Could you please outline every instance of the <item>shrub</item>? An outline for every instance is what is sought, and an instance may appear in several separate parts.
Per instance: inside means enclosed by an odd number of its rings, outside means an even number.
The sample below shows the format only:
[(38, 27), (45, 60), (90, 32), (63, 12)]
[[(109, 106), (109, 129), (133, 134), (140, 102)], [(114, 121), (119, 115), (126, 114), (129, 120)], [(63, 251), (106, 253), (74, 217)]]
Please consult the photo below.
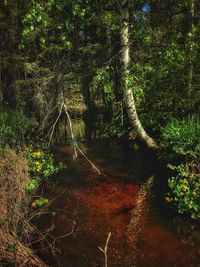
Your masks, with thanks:
[(180, 213), (185, 213), (190, 214), (191, 217), (195, 219), (200, 218), (200, 121), (199, 116), (188, 116), (187, 118), (180, 120), (174, 120), (167, 125), (162, 129), (162, 138), (161, 147), (166, 150), (167, 150), (168, 154), (167, 159), (170, 164), (167, 166), (174, 172), (174, 176), (169, 179), (168, 182), (169, 188), (171, 189), (170, 196), (165, 199), (169, 202), (173, 202), (177, 206)]
[(178, 158), (180, 158), (185, 161), (186, 160), (196, 160), (199, 158), (200, 152), (200, 120), (199, 116), (195, 115), (193, 115), (181, 120), (174, 120), (161, 129), (162, 134), (161, 135), (162, 142), (161, 143), (161, 148), (167, 149), (170, 160), (175, 160)]
[(64, 168), (64, 164), (61, 163), (57, 164), (54, 161), (52, 153), (50, 152), (45, 144), (39, 144), (36, 146), (30, 146), (27, 150), (27, 156), (29, 164), (29, 172), (31, 179), (30, 183), (27, 184), (27, 190), (31, 192), (38, 188), (39, 184), (48, 177), (56, 173), (61, 169)]
[(192, 218), (196, 219), (200, 218), (200, 173), (197, 165), (191, 164), (182, 164), (177, 166), (169, 165), (170, 168), (175, 171), (176, 176), (173, 177), (169, 179), (168, 184), (171, 190), (171, 201), (175, 203), (178, 208), (179, 213), (189, 213)]

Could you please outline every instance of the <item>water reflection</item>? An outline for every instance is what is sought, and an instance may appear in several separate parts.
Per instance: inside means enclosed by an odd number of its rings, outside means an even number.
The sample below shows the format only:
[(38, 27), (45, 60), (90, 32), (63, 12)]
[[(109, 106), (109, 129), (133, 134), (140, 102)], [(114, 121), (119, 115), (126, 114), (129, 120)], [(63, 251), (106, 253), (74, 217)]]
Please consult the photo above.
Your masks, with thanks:
[[(58, 124), (56, 128), (54, 136), (53, 143), (61, 143), (66, 142), (71, 140), (71, 130), (68, 122), (67, 119), (62, 119)], [(81, 118), (77, 119), (71, 119), (72, 123), (72, 129), (76, 140), (81, 141), (85, 140), (86, 134), (86, 125), (85, 121)]]
[[(72, 125), (72, 129), (75, 137), (77, 141), (82, 141), (86, 140), (89, 141), (96, 139), (98, 139), (102, 137), (101, 130), (101, 126), (103, 123), (103, 115), (99, 115), (97, 116), (94, 112), (93, 116), (92, 114), (86, 114), (85, 116), (76, 118), (71, 118)], [(53, 142), (55, 144), (65, 143), (71, 141), (71, 132), (70, 127), (68, 121), (66, 117), (63, 117), (58, 123), (56, 127), (54, 135)]]

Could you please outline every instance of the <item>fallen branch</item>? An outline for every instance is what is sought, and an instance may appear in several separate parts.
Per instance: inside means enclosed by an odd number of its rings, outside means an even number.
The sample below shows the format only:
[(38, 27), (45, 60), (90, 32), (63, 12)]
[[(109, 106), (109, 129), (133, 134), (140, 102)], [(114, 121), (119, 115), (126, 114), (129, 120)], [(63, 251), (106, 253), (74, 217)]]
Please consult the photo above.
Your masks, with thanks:
[(67, 237), (73, 234), (74, 233), (75, 225), (76, 224), (73, 220), (73, 224), (72, 228), (70, 232), (65, 234), (61, 236), (55, 237), (52, 235), (51, 236), (48, 232), (48, 235), (54, 239), (54, 242), (57, 240)]
[(87, 160), (92, 167), (97, 173), (98, 175), (102, 175), (106, 176), (100, 172), (100, 171), (95, 165), (86, 155), (81, 149), (78, 145), (77, 143), (74, 135), (73, 132), (72, 122), (69, 114), (67, 108), (67, 106), (64, 101), (63, 91), (61, 95), (61, 96), (63, 108), (64, 108), (64, 111), (68, 119), (69, 124), (70, 128), (72, 143), (73, 141), (74, 153), (73, 157), (75, 160), (78, 156), (77, 149), (83, 157)]
[(78, 155), (77, 151), (79, 151), (82, 156), (86, 159), (95, 171), (96, 171), (97, 175), (103, 175), (105, 176), (86, 155), (81, 149), (78, 145), (77, 143), (73, 132), (72, 121), (68, 111), (67, 106), (64, 99), (64, 95), (62, 91), (61, 91), (59, 96), (58, 99), (59, 104), (53, 109), (57, 108), (59, 109), (59, 113), (55, 121), (51, 127), (50, 128), (47, 135), (51, 132), (49, 139), (48, 145), (50, 145), (53, 135), (55, 128), (55, 127), (57, 124), (62, 113), (63, 111), (66, 115), (68, 120), (70, 130), (71, 138), (74, 150), (73, 157), (74, 160), (77, 159)]
[[(49, 249), (50, 248), (52, 252), (52, 255), (56, 256), (56, 252), (55, 252), (56, 250), (60, 251), (54, 246), (56, 245), (56, 241), (69, 236), (73, 234), (75, 229), (76, 222), (74, 220), (73, 223), (71, 231), (63, 235), (56, 237), (49, 233), (55, 229), (54, 219), (53, 219), (51, 227), (47, 228), (45, 232), (41, 232), (35, 227), (34, 226), (34, 231), (38, 234), (36, 235), (40, 237), (29, 244), (32, 245), (36, 243), (40, 243), (41, 245), (43, 242), (43, 246), (42, 248), (37, 250), (37, 251)], [(45, 242), (47, 245), (48, 246), (44, 246)]]
[(54, 123), (50, 129), (52, 129), (51, 132), (48, 145), (49, 146), (51, 142), (55, 128), (55, 126), (56, 126), (59, 119), (62, 113), (62, 105), (59, 109), (59, 113)]
[(67, 108), (65, 104), (63, 104), (64, 109), (65, 113), (67, 116), (69, 124), (71, 136), (72, 142), (73, 140), (73, 144), (74, 152), (73, 157), (75, 160), (78, 156), (77, 151), (76, 147), (77, 149), (77, 145), (73, 132), (72, 124), (70, 116), (67, 110)]
[(93, 163), (86, 155), (87, 154), (83, 154), (85, 153), (80, 149), (78, 145), (76, 143), (76, 147), (78, 150), (82, 155), (90, 164), (95, 171), (96, 171), (98, 175), (103, 175), (106, 176), (100, 172), (100, 171)]

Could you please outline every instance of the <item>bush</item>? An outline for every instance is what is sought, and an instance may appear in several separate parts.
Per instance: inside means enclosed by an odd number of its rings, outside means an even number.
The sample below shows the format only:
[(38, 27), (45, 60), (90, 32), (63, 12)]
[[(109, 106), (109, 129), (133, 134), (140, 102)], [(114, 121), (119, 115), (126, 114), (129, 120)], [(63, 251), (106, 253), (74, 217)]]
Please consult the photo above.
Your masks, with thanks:
[(161, 148), (163, 148), (168, 151), (168, 154), (170, 158), (170, 160), (175, 160), (178, 158), (180, 158), (185, 161), (188, 160), (196, 160), (199, 158), (200, 152), (200, 120), (199, 116), (195, 115), (193, 115), (181, 120), (174, 120), (161, 129), (162, 134), (161, 135), (162, 142), (161, 143)]
[(190, 214), (191, 217), (195, 219), (199, 219), (200, 217), (200, 173), (197, 165), (193, 164), (182, 164), (177, 166), (169, 165), (170, 168), (175, 171), (176, 176), (173, 177), (169, 179), (168, 184), (171, 190), (171, 201), (175, 203), (178, 208), (179, 213), (186, 213)]
[(52, 153), (50, 152), (45, 144), (39, 144), (36, 146), (30, 146), (27, 150), (27, 156), (29, 164), (29, 173), (31, 178), (31, 182), (27, 184), (27, 190), (31, 192), (38, 188), (39, 184), (43, 181), (48, 177), (58, 172), (60, 169), (64, 168), (64, 164), (61, 163), (57, 164), (54, 161)]
[(173, 202), (177, 206), (180, 213), (185, 213), (190, 214), (191, 217), (195, 219), (200, 218), (200, 120), (198, 116), (190, 116), (186, 118), (179, 121), (175, 120), (169, 123), (166, 127), (162, 128), (162, 138), (161, 147), (166, 150), (167, 150), (168, 154), (167, 159), (170, 164), (167, 166), (174, 172), (174, 176), (168, 180), (168, 184), (171, 190), (170, 197), (165, 198), (169, 202)]
[(1, 145), (5, 145), (6, 144), (12, 146), (20, 145), (24, 143), (26, 141), (26, 137), (28, 133), (32, 128), (35, 124), (34, 120), (27, 117), (21, 112), (16, 112), (9, 110), (0, 110), (0, 137)]

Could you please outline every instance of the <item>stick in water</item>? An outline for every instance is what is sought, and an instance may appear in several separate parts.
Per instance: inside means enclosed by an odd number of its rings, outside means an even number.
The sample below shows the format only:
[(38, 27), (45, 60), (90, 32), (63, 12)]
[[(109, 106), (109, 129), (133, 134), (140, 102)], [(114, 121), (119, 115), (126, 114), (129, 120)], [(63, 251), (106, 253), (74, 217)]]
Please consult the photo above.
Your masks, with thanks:
[(108, 267), (108, 257), (107, 252), (108, 248), (108, 244), (111, 237), (111, 232), (109, 232), (106, 242), (104, 249), (103, 249), (100, 247), (98, 247), (100, 251), (102, 251), (104, 255), (105, 261), (105, 267)]

